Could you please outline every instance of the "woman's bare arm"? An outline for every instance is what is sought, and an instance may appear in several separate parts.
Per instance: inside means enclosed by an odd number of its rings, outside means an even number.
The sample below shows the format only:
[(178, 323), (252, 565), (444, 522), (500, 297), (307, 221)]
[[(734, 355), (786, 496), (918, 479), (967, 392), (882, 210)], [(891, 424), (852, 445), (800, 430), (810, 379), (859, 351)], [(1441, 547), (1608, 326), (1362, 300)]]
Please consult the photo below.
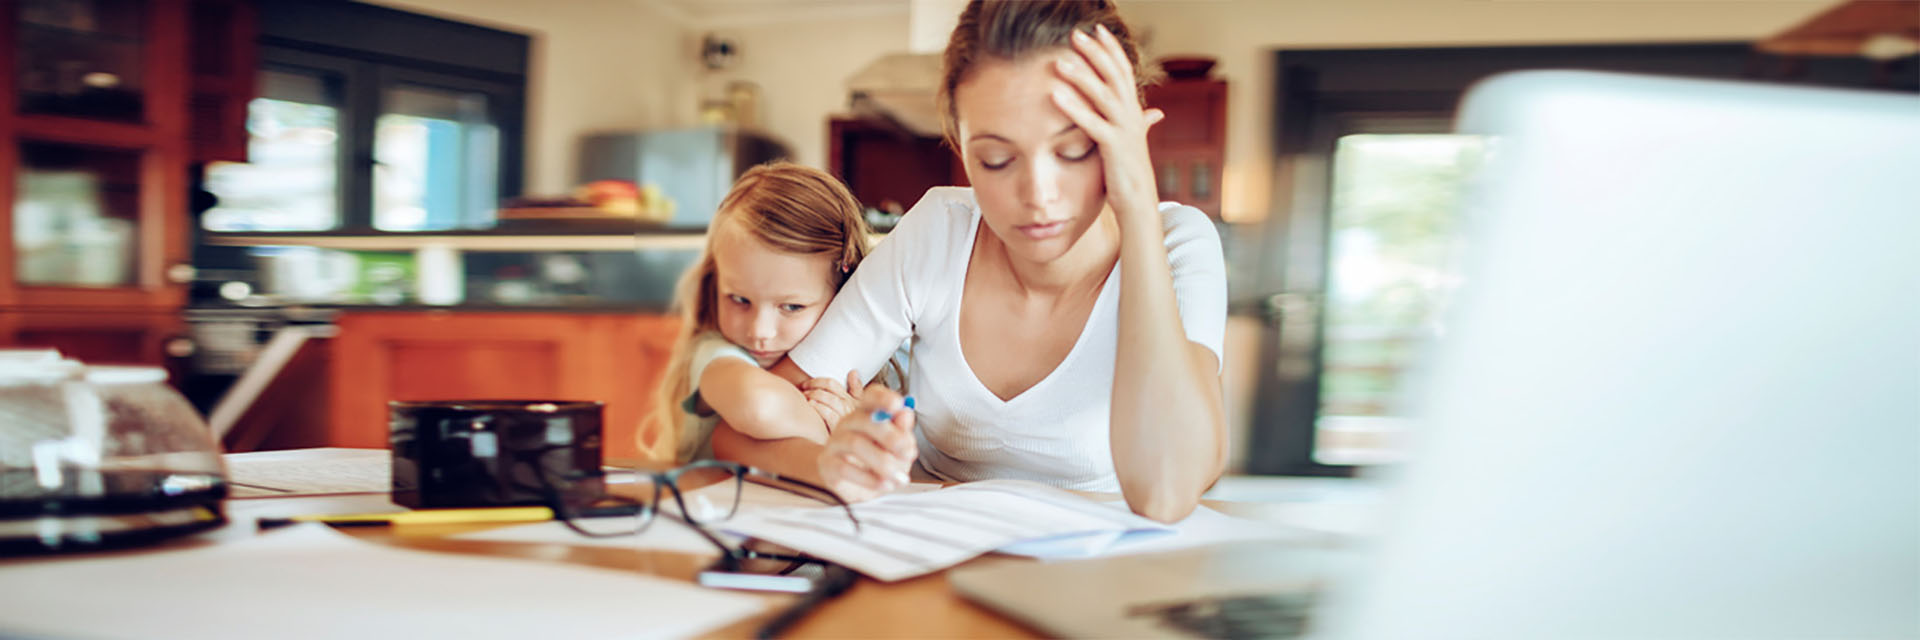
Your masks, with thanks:
[(1224, 410), (1218, 360), (1211, 350), (1188, 339), (1178, 309), (1145, 133), (1162, 115), (1156, 110), (1142, 110), (1134, 97), (1134, 79), (1119, 42), (1101, 28), (1095, 38), (1077, 32), (1073, 38), (1081, 65), (1061, 65), (1059, 75), (1078, 92), (1055, 96), (1055, 103), (1098, 143), (1105, 171), (1108, 200), (1119, 222), (1121, 281), (1117, 349), (1110, 418), (1110, 439), (1116, 472), (1126, 501), (1134, 512), (1166, 523), (1184, 518), (1224, 470), (1226, 455)]

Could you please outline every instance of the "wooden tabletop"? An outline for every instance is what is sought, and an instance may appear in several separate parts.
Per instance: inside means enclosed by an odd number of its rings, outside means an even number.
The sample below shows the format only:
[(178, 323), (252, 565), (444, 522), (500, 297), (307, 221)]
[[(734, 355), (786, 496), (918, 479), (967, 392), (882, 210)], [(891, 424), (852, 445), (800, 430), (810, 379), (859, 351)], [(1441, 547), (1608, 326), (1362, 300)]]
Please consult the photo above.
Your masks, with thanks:
[[(849, 591), (821, 605), (781, 636), (789, 638), (1029, 638), (1045, 637), (1036, 631), (963, 598), (950, 587), (949, 570), (889, 584), (862, 576)], [(453, 539), (448, 536), (507, 525), (420, 525), (397, 528), (343, 528), (361, 538), (402, 547), (436, 551), (525, 558), (639, 572), (671, 580), (693, 582), (698, 572), (714, 561), (715, 555), (595, 546), (576, 546)], [(765, 611), (705, 634), (713, 638), (753, 637), (756, 630), (797, 600), (798, 595), (745, 592), (765, 600)], [(1206, 501), (1207, 506), (1232, 515), (1261, 519), (1260, 504)], [(1026, 558), (991, 554), (962, 563), (962, 567), (987, 566), (997, 563), (1035, 562)], [(1117, 495), (1085, 494), (1093, 499), (1118, 499)]]

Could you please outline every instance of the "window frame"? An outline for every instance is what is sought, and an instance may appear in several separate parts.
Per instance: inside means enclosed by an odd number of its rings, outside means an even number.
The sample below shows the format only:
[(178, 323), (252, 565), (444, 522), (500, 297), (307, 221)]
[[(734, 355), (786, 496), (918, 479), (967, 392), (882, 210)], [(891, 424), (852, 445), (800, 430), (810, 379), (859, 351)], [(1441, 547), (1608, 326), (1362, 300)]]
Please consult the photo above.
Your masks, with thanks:
[[(1274, 122), (1270, 141), (1276, 169), (1271, 213), (1254, 233), (1258, 263), (1243, 289), (1232, 292), (1237, 311), (1264, 316), (1252, 420), (1247, 441), (1246, 471), (1253, 474), (1353, 477), (1361, 466), (1318, 463), (1315, 448), (1323, 365), (1325, 296), (1332, 273), (1328, 265), (1333, 185), (1333, 155), (1340, 136), (1355, 133), (1414, 132), (1390, 123), (1453, 118), (1458, 101), (1472, 84), (1494, 73), (1525, 69), (1570, 68), (1916, 92), (1915, 80), (1866, 59), (1783, 59), (1758, 53), (1745, 42), (1363, 49), (1274, 50)], [(1306, 368), (1280, 372), (1283, 360)], [(1886, 77), (1907, 77), (1906, 84), (1886, 84)], [(1914, 57), (1893, 63), (1911, 68)], [(1298, 329), (1288, 335), (1289, 314)]]
[[(337, 225), (326, 231), (247, 231), (246, 235), (350, 235), (428, 233), (435, 231), (387, 231), (374, 227), (374, 135), (386, 87), (401, 84), (484, 94), (499, 137), (496, 198), (502, 201), (522, 193), (524, 177), (525, 122), (529, 36), (369, 5), (315, 0), (278, 0), (262, 7), (258, 69), (322, 75), (338, 93), (339, 125), (336, 191)], [(474, 221), (464, 219), (453, 230), (472, 228)], [(196, 232), (216, 237), (225, 233), (196, 228)]]

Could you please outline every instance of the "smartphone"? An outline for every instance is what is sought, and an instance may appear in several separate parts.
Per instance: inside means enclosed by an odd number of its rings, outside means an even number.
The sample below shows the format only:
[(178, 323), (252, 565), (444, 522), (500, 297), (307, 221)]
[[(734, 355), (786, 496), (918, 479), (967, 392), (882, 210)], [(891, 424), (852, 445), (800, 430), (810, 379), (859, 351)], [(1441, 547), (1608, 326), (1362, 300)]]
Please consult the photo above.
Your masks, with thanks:
[(719, 569), (719, 563), (698, 574), (698, 584), (707, 587), (759, 591), (795, 593), (807, 593), (815, 591), (827, 577), (827, 565), (817, 562), (763, 561), (743, 562), (738, 569), (730, 571)]

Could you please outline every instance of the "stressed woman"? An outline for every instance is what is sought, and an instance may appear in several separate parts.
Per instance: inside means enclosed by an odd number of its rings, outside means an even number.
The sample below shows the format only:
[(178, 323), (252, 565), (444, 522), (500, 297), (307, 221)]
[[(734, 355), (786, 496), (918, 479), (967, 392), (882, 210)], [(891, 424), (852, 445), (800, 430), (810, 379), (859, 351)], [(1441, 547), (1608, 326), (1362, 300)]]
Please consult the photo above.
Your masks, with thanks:
[[(1145, 134), (1162, 116), (1157, 110), (1142, 109), (1137, 55), (1129, 34), (1109, 1), (972, 1), (961, 15), (945, 53), (941, 96), (949, 142), (960, 153), (972, 188), (933, 188), (857, 269), (810, 335), (773, 371), (813, 389), (824, 385), (820, 378), (870, 380), (903, 341), (911, 340), (906, 389), (853, 390), (858, 399), (843, 415), (796, 416), (780, 421), (730, 425), (715, 431), (714, 449), (720, 457), (791, 471), (810, 471), (848, 500), (866, 499), (897, 487), (909, 473), (944, 481), (1023, 478), (1071, 489), (1121, 492), (1134, 512), (1163, 521), (1182, 519), (1221, 472), (1226, 456), (1220, 370), (1225, 317), (1224, 264), (1217, 234), (1206, 216), (1194, 208), (1159, 202)], [(825, 434), (817, 432), (822, 416), (836, 418)]]

